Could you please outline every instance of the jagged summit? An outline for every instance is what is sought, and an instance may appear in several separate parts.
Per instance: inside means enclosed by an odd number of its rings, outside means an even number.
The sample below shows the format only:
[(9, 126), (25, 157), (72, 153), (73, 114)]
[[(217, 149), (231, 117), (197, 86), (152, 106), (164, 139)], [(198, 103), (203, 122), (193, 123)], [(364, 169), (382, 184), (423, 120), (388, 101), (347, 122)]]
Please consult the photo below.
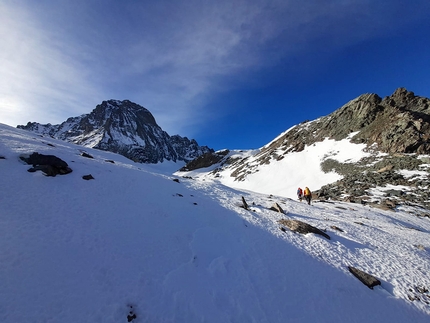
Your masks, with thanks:
[(109, 101), (104, 101), (94, 109), (91, 113), (96, 120), (102, 120), (113, 119), (117, 116), (119, 117), (118, 121), (122, 121), (126, 122), (126, 120), (123, 120), (131, 117), (130, 121), (134, 119), (139, 121), (140, 123), (154, 126), (158, 126), (152, 114), (145, 108), (139, 105), (128, 100), (107, 100)]
[(158, 126), (152, 114), (145, 108), (128, 100), (107, 100), (98, 105), (91, 113), (69, 118), (64, 122), (58, 125), (48, 124), (44, 125), (34, 122), (30, 122), (24, 126), (20, 125), (18, 128), (34, 131), (38, 133), (85, 146), (118, 153), (138, 162), (149, 163), (157, 163), (166, 160), (187, 162), (203, 154), (212, 150), (206, 146), (199, 146), (195, 140), (177, 135), (170, 136)]
[(426, 154), (430, 153), (430, 99), (417, 96), (413, 93), (403, 88), (399, 88), (392, 95), (382, 99), (376, 94), (364, 94), (350, 101), (333, 113), (310, 122), (305, 122), (296, 126), (283, 134), (262, 149), (262, 154), (266, 154), (275, 149), (281, 149), (287, 152), (302, 151), (306, 145), (310, 145), (328, 138), (339, 140), (347, 138), (352, 133), (356, 133), (351, 140), (356, 143), (365, 143), (369, 145), (377, 144), (379, 151), (387, 153), (411, 153), (415, 152)]

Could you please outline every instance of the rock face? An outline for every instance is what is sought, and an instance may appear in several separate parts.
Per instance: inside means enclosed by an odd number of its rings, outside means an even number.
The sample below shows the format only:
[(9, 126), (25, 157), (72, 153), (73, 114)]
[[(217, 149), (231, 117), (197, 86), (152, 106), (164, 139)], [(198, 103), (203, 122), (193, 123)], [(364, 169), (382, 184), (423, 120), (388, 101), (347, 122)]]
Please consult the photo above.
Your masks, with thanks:
[(157, 163), (166, 160), (188, 162), (205, 153), (214, 151), (206, 146), (199, 146), (195, 140), (177, 135), (170, 136), (158, 126), (152, 114), (142, 106), (127, 100), (122, 101), (114, 100), (101, 102), (90, 114), (73, 117), (58, 125), (48, 124), (44, 125), (34, 122), (30, 122), (24, 126), (19, 124), (18, 128), (29, 130), (58, 139), (64, 140), (88, 147), (114, 152), (138, 162), (147, 163)]

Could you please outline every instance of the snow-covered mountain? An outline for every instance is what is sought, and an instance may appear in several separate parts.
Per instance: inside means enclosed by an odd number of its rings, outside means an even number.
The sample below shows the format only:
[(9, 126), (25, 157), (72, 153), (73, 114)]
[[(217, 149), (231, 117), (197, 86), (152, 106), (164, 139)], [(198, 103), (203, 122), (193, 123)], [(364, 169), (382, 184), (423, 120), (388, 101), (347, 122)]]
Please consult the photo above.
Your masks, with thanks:
[[(401, 205), (390, 211), (372, 208), (361, 204), (315, 201), (311, 205), (281, 196), (232, 189), (209, 177), (184, 178), (170, 175), (177, 163), (137, 164), (118, 154), (87, 148), (0, 124), (0, 313), (1, 323), (32, 322), (74, 323), (79, 322), (214, 322), (327, 322), (334, 323), (393, 322), (428, 322), (430, 315), (430, 243), (430, 218), (419, 216), (421, 208)], [(71, 171), (65, 175), (45, 176), (33, 159), (30, 166), (23, 162), (35, 153), (59, 158)], [(323, 231), (330, 239), (314, 233), (302, 234), (293, 232), (283, 224), (287, 220), (304, 222)], [(342, 144), (351, 147), (346, 141), (327, 140), (303, 150), (309, 158), (329, 147), (340, 149)], [(350, 272), (351, 266), (371, 275), (381, 283), (370, 290)], [(286, 181), (294, 177), (306, 178), (314, 168), (297, 166)], [(361, 152), (357, 150), (343, 155), (343, 159), (356, 158)], [(281, 167), (277, 168), (279, 177), (286, 175)], [(277, 203), (282, 212), (272, 210)], [(244, 208), (242, 196), (250, 207)], [(302, 161), (296, 153), (296, 162)], [(45, 157), (45, 161), (58, 159)], [(271, 163), (267, 167), (281, 164)]]
[(428, 216), (430, 205), (430, 168), (430, 99), (418, 96), (403, 88), (399, 88), (390, 96), (383, 99), (375, 94), (365, 94), (349, 102), (339, 109), (328, 115), (312, 121), (306, 121), (289, 129), (257, 151), (230, 151), (226, 150), (203, 155), (186, 165), (179, 174), (186, 176), (215, 179), (228, 186), (264, 193), (269, 193), (294, 198), (298, 187), (309, 186), (317, 198), (328, 200), (341, 200), (393, 209), (400, 205), (419, 205), (424, 207), (421, 213)]
[(44, 125), (34, 122), (30, 122), (26, 125), (19, 125), (18, 128), (29, 130), (44, 135), (89, 147), (118, 153), (138, 162), (147, 163), (156, 163), (166, 161), (183, 161), (187, 162), (205, 153), (214, 151), (206, 146), (199, 146), (195, 140), (177, 135), (170, 136), (158, 126), (152, 114), (145, 108), (130, 101), (109, 100), (101, 103), (89, 114), (73, 117), (58, 125), (48, 124)]

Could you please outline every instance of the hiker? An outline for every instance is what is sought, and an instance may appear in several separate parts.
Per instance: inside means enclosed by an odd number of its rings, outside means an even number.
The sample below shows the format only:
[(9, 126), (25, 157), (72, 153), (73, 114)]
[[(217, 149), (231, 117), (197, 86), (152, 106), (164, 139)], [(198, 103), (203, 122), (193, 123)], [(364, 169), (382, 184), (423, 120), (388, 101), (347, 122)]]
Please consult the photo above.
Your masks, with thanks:
[(312, 194), (308, 187), (305, 187), (304, 193), (304, 197), (306, 201), (307, 201), (309, 205), (311, 204)]
[(297, 196), (300, 202), (302, 202), (303, 194), (303, 192), (301, 188), (299, 187), (297, 190)]

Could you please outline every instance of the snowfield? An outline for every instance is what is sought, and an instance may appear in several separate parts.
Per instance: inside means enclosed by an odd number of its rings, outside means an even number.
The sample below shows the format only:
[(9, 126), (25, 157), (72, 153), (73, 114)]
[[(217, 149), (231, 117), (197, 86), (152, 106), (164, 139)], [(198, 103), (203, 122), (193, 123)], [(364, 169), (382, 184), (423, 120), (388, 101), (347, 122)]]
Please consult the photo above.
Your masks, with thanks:
[[(273, 155), (278, 155), (284, 157), (279, 160), (273, 160), (274, 156), (269, 164), (263, 164), (260, 160), (262, 156), (258, 155), (256, 151), (229, 151), (229, 158), (246, 160), (248, 169), (251, 169), (243, 180), (239, 180), (235, 177), (231, 176), (232, 168), (228, 165), (218, 169), (216, 176), (217, 181), (227, 186), (241, 190), (248, 190), (261, 193), (282, 196), (294, 199), (296, 197), (297, 187), (304, 189), (307, 185), (312, 190), (318, 190), (323, 186), (341, 179), (343, 177), (335, 172), (323, 172), (321, 168), (321, 163), (328, 159), (332, 159), (342, 163), (353, 163), (357, 162), (361, 159), (373, 155), (365, 150), (366, 144), (354, 144), (349, 141), (357, 133), (351, 133), (348, 138), (338, 141), (327, 138), (323, 142), (318, 142), (310, 146), (306, 146), (304, 150), (299, 152), (291, 152), (284, 156), (284, 149), (274, 151)], [(209, 173), (220, 165), (214, 165), (205, 169), (201, 169), (185, 172), (175, 172), (179, 176), (183, 175), (204, 180), (210, 180), (214, 179), (214, 174)], [(381, 156), (384, 154), (378, 153), (375, 157)]]
[[(184, 165), (169, 163), (149, 165), (135, 163), (119, 155), (74, 145), (0, 124), (0, 322), (8, 323), (27, 322), (204, 322), (332, 322), (430, 322), (430, 218), (417, 216), (417, 209), (404, 207), (392, 212), (355, 204), (314, 202), (311, 206), (292, 199), (288, 195), (235, 189), (207, 177), (183, 178), (172, 173)], [(49, 178), (39, 171), (32, 173), (26, 171), (31, 167), (18, 159), (21, 154), (36, 152), (57, 156), (65, 161), (74, 172)], [(280, 230), (279, 219), (294, 219), (303, 221), (324, 230), (332, 239), (313, 234), (304, 235)], [(378, 278), (382, 284), (370, 290), (349, 272), (347, 266), (356, 267)], [(268, 209), (276, 202), (285, 210), (284, 214)], [(240, 207), (242, 195), (250, 206), (249, 211)], [(79, 156), (84, 149), (93, 159)], [(83, 180), (82, 175), (93, 175), (94, 180)], [(289, 176), (285, 171), (278, 169), (278, 176)], [(298, 177), (302, 168), (298, 167), (293, 170)]]

